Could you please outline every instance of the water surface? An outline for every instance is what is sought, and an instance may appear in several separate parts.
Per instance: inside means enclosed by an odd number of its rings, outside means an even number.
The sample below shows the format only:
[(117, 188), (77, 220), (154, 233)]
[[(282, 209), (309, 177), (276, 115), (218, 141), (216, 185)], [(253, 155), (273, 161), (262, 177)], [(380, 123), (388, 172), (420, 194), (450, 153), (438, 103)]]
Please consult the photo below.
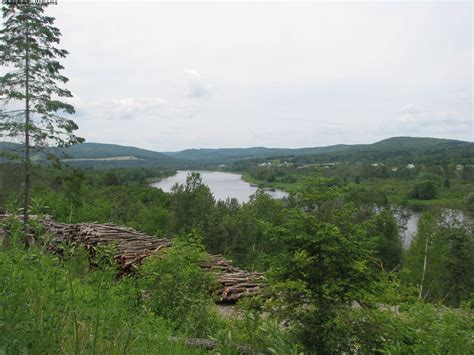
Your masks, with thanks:
[[(222, 172), (196, 171), (201, 174), (203, 183), (207, 185), (217, 200), (225, 200), (228, 198), (235, 198), (240, 202), (247, 202), (250, 196), (258, 190), (257, 186), (246, 182), (242, 179), (240, 174)], [(402, 241), (405, 248), (409, 246), (416, 233), (418, 221), (422, 213), (409, 208), (394, 207), (394, 215), (397, 221)], [(163, 179), (152, 184), (153, 187), (160, 188), (166, 192), (170, 192), (173, 184), (185, 184), (187, 176), (193, 171), (178, 171), (175, 175)], [(448, 222), (459, 220), (464, 221), (467, 217), (460, 211), (444, 209), (442, 214), (441, 221)], [(289, 194), (281, 190), (265, 190), (272, 198), (280, 198), (287, 197)]]
[[(240, 202), (247, 202), (250, 196), (258, 190), (257, 186), (246, 182), (242, 179), (240, 174), (229, 173), (225, 172), (197, 171), (201, 175), (203, 183), (209, 187), (216, 200), (225, 200), (228, 198), (235, 198)], [(163, 179), (152, 184), (153, 187), (160, 188), (165, 192), (170, 192), (173, 185), (177, 183), (180, 184), (185, 184), (187, 176), (193, 171), (179, 171), (174, 175)], [(288, 194), (281, 190), (273, 190), (275, 191), (266, 190), (267, 194), (274, 198), (282, 198), (288, 196)]]

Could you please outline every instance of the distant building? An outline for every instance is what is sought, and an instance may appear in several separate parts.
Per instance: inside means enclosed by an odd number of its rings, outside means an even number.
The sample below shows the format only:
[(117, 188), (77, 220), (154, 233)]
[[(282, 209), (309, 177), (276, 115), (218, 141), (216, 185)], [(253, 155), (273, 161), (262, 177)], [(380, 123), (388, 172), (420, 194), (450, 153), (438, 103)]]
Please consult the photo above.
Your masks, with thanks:
[(460, 164), (457, 164), (456, 167), (456, 171), (461, 172), (464, 170), (464, 166)]
[(380, 164), (376, 163), (373, 163), (371, 165), (374, 167), (376, 167)]
[(414, 169), (415, 167), (415, 165), (413, 164), (408, 164), (407, 167), (407, 169)]
[(393, 167), (391, 170), (394, 172), (398, 171), (398, 167)]

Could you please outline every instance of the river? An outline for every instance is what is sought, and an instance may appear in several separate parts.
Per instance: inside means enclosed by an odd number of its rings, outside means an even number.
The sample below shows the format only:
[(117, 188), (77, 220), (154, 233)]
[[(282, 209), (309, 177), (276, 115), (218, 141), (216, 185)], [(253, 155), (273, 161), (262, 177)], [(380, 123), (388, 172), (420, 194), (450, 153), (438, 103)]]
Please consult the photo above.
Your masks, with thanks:
[[(248, 202), (250, 196), (258, 190), (257, 186), (246, 182), (242, 179), (240, 174), (229, 173), (225, 172), (201, 171), (197, 171), (201, 175), (203, 183), (208, 186), (216, 199), (217, 200), (225, 200), (228, 198), (235, 198), (240, 202)], [(186, 177), (193, 171), (179, 171), (174, 175), (163, 179), (152, 184), (153, 187), (160, 188), (165, 192), (170, 192), (173, 185), (177, 183), (183, 185), (186, 181)], [(266, 193), (272, 197), (278, 199), (288, 196), (288, 194), (281, 190), (266, 190)]]
[[(201, 174), (203, 183), (207, 185), (217, 200), (225, 200), (228, 198), (235, 198), (240, 202), (248, 202), (251, 195), (255, 193), (259, 188), (255, 185), (243, 181), (240, 174), (223, 172), (203, 171), (196, 171)], [(404, 247), (408, 247), (416, 233), (417, 227), (417, 223), (422, 213), (408, 208), (393, 207), (394, 215), (397, 221)], [(152, 184), (153, 187), (160, 188), (165, 192), (170, 192), (173, 185), (177, 184), (185, 184), (187, 176), (193, 171), (179, 171), (174, 175), (163, 179)], [(444, 209), (443, 212), (443, 220), (449, 220), (459, 219), (463, 220), (467, 217), (460, 211)], [(278, 199), (288, 196), (287, 192), (280, 190), (265, 190), (272, 197)]]

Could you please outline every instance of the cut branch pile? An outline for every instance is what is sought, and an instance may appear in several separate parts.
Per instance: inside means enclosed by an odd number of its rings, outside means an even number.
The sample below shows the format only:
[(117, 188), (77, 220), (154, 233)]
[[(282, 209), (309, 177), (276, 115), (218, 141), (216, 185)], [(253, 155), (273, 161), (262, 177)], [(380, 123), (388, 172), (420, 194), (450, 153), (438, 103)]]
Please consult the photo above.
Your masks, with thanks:
[[(74, 224), (66, 224), (57, 222), (45, 217), (42, 222), (45, 231), (53, 237), (48, 242), (48, 249), (53, 252), (59, 254), (63, 253), (65, 244), (84, 246), (91, 255), (95, 255), (98, 246), (114, 245), (115, 249), (114, 258), (124, 272), (134, 271), (145, 258), (171, 246), (172, 242), (167, 239), (161, 239), (143, 234), (132, 229), (111, 224), (84, 223)], [(201, 266), (203, 270), (215, 273), (221, 285), (216, 292), (220, 302), (235, 302), (245, 296), (257, 294), (263, 287), (264, 276), (260, 273), (245, 271), (233, 266), (232, 262), (219, 256), (211, 256), (208, 262)], [(0, 215), (0, 224), (4, 217)]]

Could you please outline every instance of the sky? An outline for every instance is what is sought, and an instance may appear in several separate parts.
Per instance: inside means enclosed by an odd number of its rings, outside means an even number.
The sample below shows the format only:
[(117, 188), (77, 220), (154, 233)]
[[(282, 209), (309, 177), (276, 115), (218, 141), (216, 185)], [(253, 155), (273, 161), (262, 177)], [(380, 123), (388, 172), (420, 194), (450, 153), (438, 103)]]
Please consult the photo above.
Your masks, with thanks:
[(337, 1), (315, 2), (186, 2), (86, 2), (60, 0), (48, 10), (63, 34), (61, 46), (71, 53), (63, 62), (77, 112), (74, 119), (80, 127), (78, 134), (88, 141), (129, 145), (159, 151), (173, 151), (190, 148), (246, 147), (254, 146), (283, 147), (323, 146), (342, 143), (370, 143), (393, 136), (429, 136), (473, 141), (473, 7), (471, 2), (419, 2), (397, 1), (345, 2)]

